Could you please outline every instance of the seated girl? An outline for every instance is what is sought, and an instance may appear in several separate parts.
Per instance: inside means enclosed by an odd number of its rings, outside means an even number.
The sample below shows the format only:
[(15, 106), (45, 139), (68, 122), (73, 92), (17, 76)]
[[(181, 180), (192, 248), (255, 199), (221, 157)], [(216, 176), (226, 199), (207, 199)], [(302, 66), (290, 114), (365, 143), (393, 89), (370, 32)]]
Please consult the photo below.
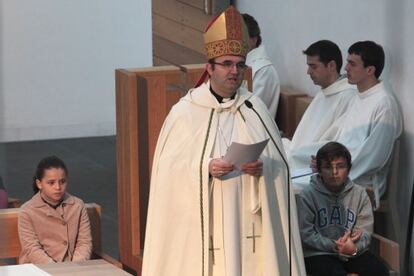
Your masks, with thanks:
[(33, 188), (35, 195), (21, 207), (21, 211), (18, 220), (18, 229), (20, 241), (22, 249), (19, 261), (21, 263), (34, 263), (38, 264), (54, 262), (75, 261), (82, 261), (90, 259), (92, 248), (92, 242), (88, 215), (85, 207), (83, 201), (76, 197), (71, 195), (66, 192), (67, 184), (68, 171), (63, 161), (55, 156), (51, 156), (43, 159), (38, 164), (33, 180)]

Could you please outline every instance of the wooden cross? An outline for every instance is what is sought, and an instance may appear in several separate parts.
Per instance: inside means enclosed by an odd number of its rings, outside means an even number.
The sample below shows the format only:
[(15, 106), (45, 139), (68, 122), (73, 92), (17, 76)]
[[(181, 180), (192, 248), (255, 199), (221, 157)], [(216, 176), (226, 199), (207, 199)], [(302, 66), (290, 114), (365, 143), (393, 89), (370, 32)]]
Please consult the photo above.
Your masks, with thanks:
[(212, 255), (212, 263), (214, 266), (215, 262), (215, 257), (214, 250), (219, 250), (219, 248), (214, 248), (213, 238), (214, 237), (210, 236), (210, 242), (211, 248), (208, 249), (211, 251)]
[(248, 239), (252, 239), (253, 241), (253, 253), (255, 253), (256, 239), (257, 238), (262, 237), (259, 235), (255, 235), (255, 226), (253, 222), (252, 225), (252, 235), (250, 236), (245, 237)]

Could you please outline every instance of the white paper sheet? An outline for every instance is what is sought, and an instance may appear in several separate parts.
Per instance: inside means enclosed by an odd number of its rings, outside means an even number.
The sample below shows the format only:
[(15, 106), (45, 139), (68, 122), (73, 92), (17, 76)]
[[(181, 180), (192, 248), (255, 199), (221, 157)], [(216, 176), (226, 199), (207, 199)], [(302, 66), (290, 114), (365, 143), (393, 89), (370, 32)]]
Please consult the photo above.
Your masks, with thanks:
[(246, 163), (258, 160), (269, 140), (270, 139), (265, 140), (254, 144), (242, 144), (233, 142), (228, 149), (226, 155), (222, 158), (226, 161), (232, 163), (239, 170), (241, 165)]
[(0, 275), (3, 276), (52, 276), (52, 275), (42, 270), (36, 266), (32, 264), (22, 264), (20, 265), (19, 265), (0, 266)]

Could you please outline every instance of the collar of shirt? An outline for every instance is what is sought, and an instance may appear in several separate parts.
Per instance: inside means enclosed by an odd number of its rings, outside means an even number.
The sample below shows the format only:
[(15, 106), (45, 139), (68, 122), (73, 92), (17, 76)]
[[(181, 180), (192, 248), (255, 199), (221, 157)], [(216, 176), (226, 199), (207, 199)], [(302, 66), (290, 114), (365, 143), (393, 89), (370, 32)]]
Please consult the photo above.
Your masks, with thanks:
[(44, 203), (45, 203), (54, 209), (55, 209), (60, 205), (62, 204), (63, 200), (63, 199), (57, 204), (55, 205), (50, 203), (45, 199), (41, 196), (40, 196)]
[(219, 103), (227, 102), (231, 100), (235, 99), (236, 93), (236, 92), (229, 98), (224, 98), (216, 93), (212, 88), (211, 85), (209, 89), (211, 93), (212, 93)]

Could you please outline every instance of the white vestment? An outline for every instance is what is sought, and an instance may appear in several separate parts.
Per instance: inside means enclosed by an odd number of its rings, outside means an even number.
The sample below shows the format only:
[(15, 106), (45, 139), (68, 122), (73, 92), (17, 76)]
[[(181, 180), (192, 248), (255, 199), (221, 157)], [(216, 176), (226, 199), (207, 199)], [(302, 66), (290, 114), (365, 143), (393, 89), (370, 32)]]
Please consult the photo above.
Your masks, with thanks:
[(346, 77), (340, 77), (337, 81), (319, 92), (313, 99), (303, 115), (299, 124), (296, 129), (293, 137), (291, 141), (286, 138), (282, 139), (284, 147), (289, 159), (290, 164), (292, 169), (300, 167), (302, 166), (298, 164), (295, 164), (295, 160), (290, 158), (290, 151), (301, 151), (301, 147), (318, 142), (323, 137), (335, 137), (337, 129), (332, 129), (332, 127), (338, 118), (345, 113), (352, 98), (356, 95), (357, 91), (355, 86), (349, 84)]
[(277, 110), (280, 94), (280, 84), (279, 77), (275, 68), (267, 54), (265, 48), (262, 43), (260, 46), (251, 50), (248, 54), (246, 58), (246, 64), (252, 68), (253, 80), (253, 93), (257, 96), (265, 103), (269, 110), (273, 118), (275, 118)]
[[(357, 184), (367, 187), (373, 187), (375, 194), (376, 206), (379, 206), (379, 197), (384, 194), (386, 187), (386, 178), (388, 173), (390, 157), (391, 157), (395, 140), (399, 137), (402, 131), (402, 119), (399, 107), (392, 93), (386, 90), (382, 82), (361, 93), (357, 93), (351, 102), (346, 113), (342, 116), (332, 125), (331, 129), (336, 129), (333, 136), (327, 135), (321, 138), (320, 142), (302, 147), (300, 152), (291, 152), (291, 158), (295, 160), (296, 164), (302, 164), (303, 168), (310, 165), (310, 155), (315, 155), (319, 148), (329, 141), (336, 141), (346, 146), (350, 151), (352, 158), (352, 166), (349, 177)], [(302, 184), (298, 179), (298, 183)]]
[[(154, 157), (152, 172), (142, 275), (147, 276), (207, 276), (211, 275), (230, 276), (262, 276), (289, 275), (288, 230), (287, 171), (279, 153), (270, 140), (260, 157), (263, 162), (263, 174), (260, 178), (234, 172), (220, 179), (210, 177), (208, 166), (211, 159), (222, 156), (231, 141), (246, 143), (256, 143), (269, 137), (256, 114), (243, 103), (248, 99), (263, 119), (279, 148), (283, 147), (273, 119), (262, 102), (244, 88), (238, 90), (235, 99), (220, 105), (209, 90), (209, 83), (193, 89), (174, 106), (165, 121), (159, 137)], [(292, 275), (305, 275), (302, 252), (299, 235), (295, 201), (291, 199), (292, 213)]]

